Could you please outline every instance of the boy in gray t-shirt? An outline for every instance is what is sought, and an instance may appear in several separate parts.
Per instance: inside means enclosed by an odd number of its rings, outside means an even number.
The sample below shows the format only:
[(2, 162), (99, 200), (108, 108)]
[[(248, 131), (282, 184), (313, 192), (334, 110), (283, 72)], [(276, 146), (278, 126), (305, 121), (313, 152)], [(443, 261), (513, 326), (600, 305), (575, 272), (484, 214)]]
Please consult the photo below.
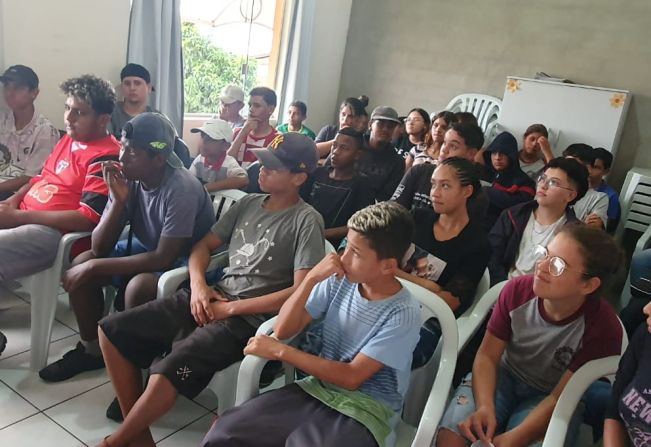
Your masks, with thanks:
[[(77, 256), (73, 262), (74, 266), (66, 273), (63, 283), (67, 291), (79, 325), (81, 342), (64, 357), (41, 370), (40, 377), (47, 382), (60, 382), (81, 372), (104, 367), (97, 337), (97, 323), (103, 317), (104, 301), (103, 286), (112, 285), (120, 291), (115, 301), (115, 309), (130, 308), (154, 298), (158, 280), (161, 272), (185, 263), (193, 245), (207, 234), (215, 220), (212, 202), (200, 183), (182, 165), (173, 152), (175, 138), (172, 124), (160, 114), (143, 113), (126, 124), (121, 157), (122, 166), (108, 164), (102, 169), (110, 191), (109, 201), (93, 234), (91, 249)], [(131, 225), (127, 239), (118, 240), (127, 224)]]
[[(184, 289), (168, 298), (154, 301), (118, 314), (110, 315), (100, 322), (100, 343), (125, 419), (119, 429), (106, 439), (105, 445), (153, 444), (148, 426), (171, 409), (178, 394), (193, 398), (206, 387), (215, 373), (242, 359), (244, 347), (266, 314), (275, 313), (324, 255), (323, 221), (319, 213), (300, 199), (299, 189), (316, 166), (318, 158), (314, 142), (302, 134), (279, 135), (268, 148), (254, 151), (263, 166), (259, 180), (261, 189), (269, 195), (250, 195), (238, 201), (201, 241), (196, 244), (190, 257), (190, 289)], [(205, 274), (211, 252), (228, 242), (229, 266), (222, 280), (212, 288), (206, 283)], [(151, 375), (143, 394), (132, 392), (140, 388), (140, 369), (150, 367)]]

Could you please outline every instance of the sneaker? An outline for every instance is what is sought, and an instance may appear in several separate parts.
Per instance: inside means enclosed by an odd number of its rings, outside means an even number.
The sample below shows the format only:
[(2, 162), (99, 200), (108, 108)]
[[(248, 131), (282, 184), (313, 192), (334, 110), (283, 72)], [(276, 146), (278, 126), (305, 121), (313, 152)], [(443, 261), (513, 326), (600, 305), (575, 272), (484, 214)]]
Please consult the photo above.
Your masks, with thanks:
[(5, 335), (1, 332), (0, 333), (0, 353), (1, 355), (5, 348), (7, 343), (7, 339)]
[(123, 422), (123, 415), (117, 398), (114, 398), (108, 407), (106, 411), (106, 416), (107, 418), (119, 423)]
[(94, 356), (86, 353), (82, 343), (79, 341), (75, 348), (63, 355), (63, 358), (43, 368), (39, 373), (40, 378), (47, 382), (58, 382), (66, 380), (82, 372), (105, 368), (104, 359), (100, 356)]

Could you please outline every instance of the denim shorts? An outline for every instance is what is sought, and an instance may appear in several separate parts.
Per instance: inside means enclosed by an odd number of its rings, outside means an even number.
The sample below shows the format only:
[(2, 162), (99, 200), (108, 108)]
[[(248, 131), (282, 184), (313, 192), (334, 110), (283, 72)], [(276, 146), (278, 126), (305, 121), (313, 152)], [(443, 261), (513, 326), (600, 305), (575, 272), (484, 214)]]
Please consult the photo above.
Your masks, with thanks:
[[(508, 431), (519, 425), (536, 406), (550, 394), (543, 392), (521, 381), (504, 368), (498, 368), (495, 398), (495, 410), (497, 422), (496, 434)], [(469, 373), (455, 391), (451, 400), (443, 415), (439, 428), (445, 428), (460, 435), (458, 425), (465, 420), (476, 410), (472, 388), (472, 373)], [(574, 434), (568, 433), (567, 439), (576, 439)], [(536, 442), (530, 446), (540, 446), (543, 442)], [(570, 424), (578, 429), (579, 424)], [(573, 419), (580, 416), (576, 414)]]

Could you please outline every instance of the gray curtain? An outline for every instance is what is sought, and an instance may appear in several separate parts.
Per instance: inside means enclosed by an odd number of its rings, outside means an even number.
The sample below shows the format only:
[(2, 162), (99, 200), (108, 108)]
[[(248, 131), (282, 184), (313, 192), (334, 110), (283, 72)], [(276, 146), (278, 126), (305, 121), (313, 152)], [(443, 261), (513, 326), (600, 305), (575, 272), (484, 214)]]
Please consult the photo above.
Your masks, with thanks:
[(180, 10), (180, 0), (132, 0), (127, 57), (127, 61), (144, 65), (150, 72), (153, 85), (155, 89), (150, 100), (150, 106), (167, 115), (175, 126), (180, 136), (183, 132), (183, 75)]
[(312, 54), (310, 53), (313, 25), (315, 18), (316, 0), (287, 0), (285, 14), (283, 23), (289, 25), (283, 29), (277, 79), (276, 88), (279, 98), (277, 112), (280, 123), (288, 104), (295, 100), (301, 100), (309, 104), (308, 76)]

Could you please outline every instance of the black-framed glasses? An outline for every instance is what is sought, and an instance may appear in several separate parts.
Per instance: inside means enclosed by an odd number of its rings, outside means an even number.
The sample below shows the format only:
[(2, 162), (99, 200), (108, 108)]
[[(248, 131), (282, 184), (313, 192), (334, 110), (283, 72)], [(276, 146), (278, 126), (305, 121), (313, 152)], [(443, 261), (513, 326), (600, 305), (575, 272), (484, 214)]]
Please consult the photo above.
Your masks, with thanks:
[(541, 174), (537, 179), (538, 184), (542, 183), (544, 187), (550, 188), (550, 187), (568, 190), (571, 191), (576, 191), (572, 188), (571, 188), (561, 185), (560, 180), (559, 180), (555, 178), (550, 178), (545, 175), (546, 174)]
[[(561, 276), (566, 270), (570, 269), (568, 266), (566, 261), (560, 257), (556, 256), (550, 256), (545, 246), (539, 245), (534, 246), (534, 254), (537, 265), (538, 264), (548, 259), (548, 271), (552, 276), (557, 277)], [(582, 275), (586, 276), (590, 276), (587, 272), (579, 271)]]

